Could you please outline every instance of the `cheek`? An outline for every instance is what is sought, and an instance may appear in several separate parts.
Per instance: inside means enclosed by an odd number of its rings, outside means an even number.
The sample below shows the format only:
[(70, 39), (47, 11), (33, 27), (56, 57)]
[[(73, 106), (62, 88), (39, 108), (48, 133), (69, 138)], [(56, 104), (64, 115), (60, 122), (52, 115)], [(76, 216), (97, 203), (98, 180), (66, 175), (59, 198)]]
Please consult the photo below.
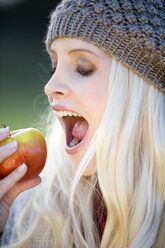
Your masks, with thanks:
[(104, 81), (104, 79), (99, 77), (91, 82), (91, 86), (89, 90), (88, 91), (88, 100), (89, 104), (88, 106), (91, 113), (94, 119), (96, 119), (100, 121), (103, 115), (105, 109), (107, 98), (108, 87), (108, 83)]
[(83, 111), (85, 111), (89, 118), (93, 120), (93, 124), (94, 124), (98, 125), (103, 115), (105, 109), (107, 97), (108, 87), (108, 81), (104, 74), (102, 73), (96, 73), (94, 76), (85, 78), (83, 77), (74, 78), (72, 81), (72, 88), (76, 102)]

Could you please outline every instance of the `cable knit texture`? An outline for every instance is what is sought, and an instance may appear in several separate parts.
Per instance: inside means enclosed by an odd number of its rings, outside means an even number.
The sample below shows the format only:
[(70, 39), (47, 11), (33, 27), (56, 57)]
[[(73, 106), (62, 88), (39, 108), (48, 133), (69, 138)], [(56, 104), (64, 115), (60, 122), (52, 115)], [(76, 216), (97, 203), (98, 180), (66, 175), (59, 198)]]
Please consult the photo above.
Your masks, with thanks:
[(109, 54), (113, 56), (123, 64), (151, 83), (165, 93), (165, 0), (92, 0), (63, 0), (52, 13), (47, 35), (46, 43), (48, 51), (53, 38), (54, 39), (61, 37), (72, 37), (81, 39), (90, 42), (103, 49)]

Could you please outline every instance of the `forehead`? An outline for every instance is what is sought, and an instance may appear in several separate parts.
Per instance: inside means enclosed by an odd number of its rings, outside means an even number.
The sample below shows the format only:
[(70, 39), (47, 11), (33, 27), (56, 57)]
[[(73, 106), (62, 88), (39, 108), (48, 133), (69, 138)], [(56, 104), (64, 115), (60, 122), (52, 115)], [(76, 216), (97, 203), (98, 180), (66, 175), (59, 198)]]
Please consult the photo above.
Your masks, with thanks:
[(57, 38), (59, 39), (55, 39), (51, 44), (50, 48), (50, 52), (54, 52), (58, 53), (63, 52), (64, 54), (64, 52), (68, 53), (72, 50), (81, 50), (81, 51), (85, 50), (91, 53), (92, 53), (101, 59), (106, 57), (110, 57), (104, 51), (95, 45), (91, 43), (84, 41), (80, 39), (72, 38)]

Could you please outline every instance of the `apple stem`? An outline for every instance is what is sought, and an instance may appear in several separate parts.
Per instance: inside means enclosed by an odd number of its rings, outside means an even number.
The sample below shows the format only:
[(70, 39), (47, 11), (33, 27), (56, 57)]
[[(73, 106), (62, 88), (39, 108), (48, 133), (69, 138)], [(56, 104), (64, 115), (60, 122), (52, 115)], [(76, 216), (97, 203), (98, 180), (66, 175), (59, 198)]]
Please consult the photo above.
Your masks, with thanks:
[[(5, 123), (3, 122), (1, 122), (1, 124), (5, 129), (7, 127)], [(11, 136), (11, 133), (8, 135)]]
[(6, 128), (6, 124), (3, 122), (1, 122), (1, 125), (5, 128)]

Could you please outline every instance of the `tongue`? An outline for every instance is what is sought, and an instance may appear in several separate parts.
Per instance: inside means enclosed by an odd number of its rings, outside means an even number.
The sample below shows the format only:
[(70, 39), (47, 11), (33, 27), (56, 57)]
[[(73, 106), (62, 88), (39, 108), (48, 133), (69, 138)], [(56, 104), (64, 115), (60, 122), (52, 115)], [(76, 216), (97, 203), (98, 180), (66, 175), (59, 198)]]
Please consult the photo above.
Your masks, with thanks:
[(81, 140), (84, 138), (88, 128), (88, 124), (86, 120), (82, 119), (78, 119), (74, 125), (73, 129), (72, 130), (72, 135), (80, 141)]

